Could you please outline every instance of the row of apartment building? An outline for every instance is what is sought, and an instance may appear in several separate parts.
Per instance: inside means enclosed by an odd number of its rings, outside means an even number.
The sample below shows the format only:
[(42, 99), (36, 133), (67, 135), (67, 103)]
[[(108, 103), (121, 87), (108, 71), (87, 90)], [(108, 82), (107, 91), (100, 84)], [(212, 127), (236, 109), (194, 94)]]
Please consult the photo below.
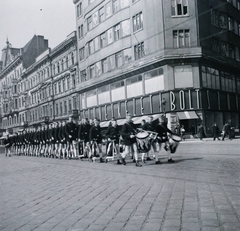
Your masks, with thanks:
[(2, 57), (0, 65), (0, 115), (2, 128), (15, 132), (25, 126), (36, 126), (42, 123), (67, 119), (69, 115), (73, 115), (80, 119), (85, 117), (92, 118), (96, 117), (100, 119), (103, 127), (108, 125), (108, 121), (113, 117), (117, 118), (121, 126), (128, 111), (134, 115), (134, 122), (138, 123), (149, 114), (154, 115), (156, 119), (161, 113), (165, 114), (172, 129), (178, 123), (183, 124), (188, 131), (193, 125), (196, 129), (199, 124), (203, 124), (208, 132), (215, 121), (220, 127), (226, 122), (230, 122), (232, 126), (239, 127), (240, 86), (240, 0), (150, 0), (73, 0), (76, 11), (76, 31), (67, 36), (65, 40), (53, 49), (49, 49), (47, 40), (42, 36), (35, 35), (22, 49), (13, 48), (7, 40), (7, 45), (2, 51)]

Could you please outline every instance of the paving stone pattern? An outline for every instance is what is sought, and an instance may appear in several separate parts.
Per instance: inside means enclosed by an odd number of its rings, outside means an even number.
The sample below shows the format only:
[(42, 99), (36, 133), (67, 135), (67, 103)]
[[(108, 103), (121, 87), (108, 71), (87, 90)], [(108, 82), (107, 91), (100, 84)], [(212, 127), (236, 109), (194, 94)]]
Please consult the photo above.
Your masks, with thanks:
[(155, 165), (154, 161), (149, 161), (141, 168), (137, 168), (129, 157), (126, 166), (118, 165), (112, 162), (106, 163), (91, 163), (85, 160), (63, 160), (46, 158), (19, 156), (5, 157), (3, 152), (0, 156), (0, 231), (28, 231), (32, 230), (41, 231), (124, 231), (204, 231), (240, 231), (240, 139), (229, 141), (182, 142), (173, 158), (176, 162), (172, 164), (167, 163), (165, 151), (161, 151), (161, 165)]

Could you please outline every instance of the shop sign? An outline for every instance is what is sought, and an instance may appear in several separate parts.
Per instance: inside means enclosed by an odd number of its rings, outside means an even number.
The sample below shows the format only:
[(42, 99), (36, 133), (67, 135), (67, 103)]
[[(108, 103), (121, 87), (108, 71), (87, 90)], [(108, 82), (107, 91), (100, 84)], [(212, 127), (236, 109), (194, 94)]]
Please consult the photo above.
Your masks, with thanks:
[(170, 110), (173, 111), (175, 110), (198, 109), (200, 108), (199, 97), (199, 89), (194, 89), (196, 90), (181, 90), (177, 92), (175, 91), (170, 91)]

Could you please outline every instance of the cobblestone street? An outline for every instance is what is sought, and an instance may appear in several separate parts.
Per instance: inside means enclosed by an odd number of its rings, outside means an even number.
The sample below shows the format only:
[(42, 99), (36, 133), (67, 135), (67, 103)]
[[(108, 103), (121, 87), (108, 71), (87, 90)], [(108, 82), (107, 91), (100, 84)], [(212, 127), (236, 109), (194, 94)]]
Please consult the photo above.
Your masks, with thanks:
[(91, 231), (116, 231), (120, 230), (131, 231), (139, 230), (150, 231), (189, 231), (229, 231), (240, 230), (240, 139), (221, 141), (213, 141), (209, 139), (203, 142), (197, 141), (186, 141), (182, 142), (173, 158), (176, 162), (172, 164), (167, 162), (167, 156), (165, 151), (161, 151), (161, 165), (155, 165), (154, 161), (149, 161), (141, 168), (136, 168), (131, 159), (127, 159), (127, 166), (117, 165), (113, 162), (105, 163), (91, 163), (85, 160), (64, 160), (34, 157), (14, 156), (6, 158), (2, 151), (0, 158), (0, 230), (5, 231), (23, 230), (28, 231), (32, 230), (43, 231), (80, 231), (84, 230)]

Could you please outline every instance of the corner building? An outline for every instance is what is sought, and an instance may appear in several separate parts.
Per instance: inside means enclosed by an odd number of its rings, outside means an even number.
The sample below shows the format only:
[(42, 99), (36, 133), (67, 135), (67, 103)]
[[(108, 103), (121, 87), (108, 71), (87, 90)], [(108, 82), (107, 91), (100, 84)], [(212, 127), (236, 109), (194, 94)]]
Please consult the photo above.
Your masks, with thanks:
[(119, 125), (123, 122), (127, 112), (134, 114), (134, 123), (140, 123), (141, 119), (151, 114), (156, 118), (162, 113), (166, 113), (171, 128), (175, 127), (177, 122), (185, 126), (187, 132), (192, 125), (196, 128), (201, 122), (205, 127), (206, 131), (210, 132), (212, 124), (216, 121), (220, 128), (227, 120), (233, 126), (239, 126), (240, 88), (240, 42), (240, 0), (221, 0), (217, 1), (203, 0), (153, 0), (149, 1), (143, 0), (73, 0), (76, 10), (79, 80), (76, 87), (79, 94), (79, 107), (80, 117), (92, 118), (96, 116), (102, 120), (102, 126), (108, 126), (106, 121), (114, 117), (118, 119)]

